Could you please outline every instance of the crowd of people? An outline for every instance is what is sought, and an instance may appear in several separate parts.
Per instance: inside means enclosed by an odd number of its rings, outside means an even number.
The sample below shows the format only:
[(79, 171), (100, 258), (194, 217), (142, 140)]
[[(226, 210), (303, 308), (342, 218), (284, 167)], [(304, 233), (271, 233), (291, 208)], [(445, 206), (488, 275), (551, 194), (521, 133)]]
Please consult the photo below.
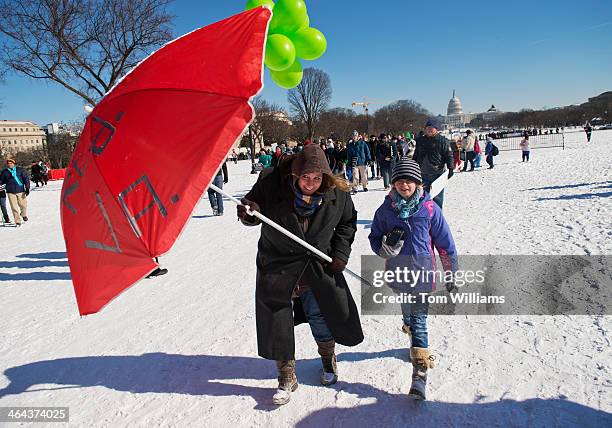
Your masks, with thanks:
[[(370, 180), (383, 180), (384, 191), (391, 189), (391, 176), (394, 165), (402, 159), (414, 159), (423, 169), (423, 183), (428, 191), (432, 183), (446, 171), (449, 177), (460, 171), (472, 171), (476, 168), (481, 168), (482, 159), (485, 159), (491, 170), (494, 166), (494, 158), (499, 151), (493, 142), (493, 136), (477, 136), (469, 129), (465, 136), (448, 139), (439, 132), (443, 128), (436, 117), (427, 121), (423, 130), (416, 136), (409, 132), (401, 135), (382, 134), (366, 136), (355, 131), (347, 143), (331, 138), (320, 138), (317, 143), (307, 139), (303, 144), (299, 143), (294, 147), (289, 147), (286, 143), (275, 145), (268, 149), (259, 151), (259, 160), (263, 168), (277, 167), (283, 158), (302, 152), (304, 148), (312, 144), (318, 145), (323, 151), (332, 174), (339, 176), (348, 181), (350, 185), (350, 191), (354, 196), (360, 189), (367, 193)], [(435, 197), (438, 205), (442, 207), (443, 193)], [(481, 146), (481, 138), (487, 138), (484, 147)]]
[(27, 214), (28, 208), (27, 198), (30, 192), (30, 181), (34, 182), (37, 187), (42, 187), (48, 184), (50, 167), (48, 162), (39, 161), (31, 164), (30, 169), (31, 175), (29, 175), (23, 167), (16, 165), (15, 159), (9, 158), (6, 162), (6, 168), (0, 171), (0, 208), (2, 215), (2, 221), (3, 225), (8, 225), (12, 224), (6, 204), (6, 199), (8, 199), (13, 217), (14, 224), (17, 228), (29, 220)]

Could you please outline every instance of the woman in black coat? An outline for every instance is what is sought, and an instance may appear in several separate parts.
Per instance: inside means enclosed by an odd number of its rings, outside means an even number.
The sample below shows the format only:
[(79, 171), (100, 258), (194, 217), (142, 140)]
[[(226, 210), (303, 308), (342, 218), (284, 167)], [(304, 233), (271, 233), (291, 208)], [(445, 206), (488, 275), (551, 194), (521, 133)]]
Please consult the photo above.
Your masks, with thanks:
[(275, 404), (285, 404), (298, 385), (295, 373), (295, 350), (294, 325), (308, 321), (322, 359), (321, 384), (330, 385), (337, 381), (335, 342), (352, 347), (362, 342), (363, 336), (357, 308), (342, 273), (348, 261), (356, 229), (357, 214), (350, 196), (348, 183), (333, 176), (323, 150), (315, 145), (307, 145), (301, 153), (285, 158), (276, 168), (263, 171), (257, 182), (238, 207), (238, 216), (245, 225), (257, 225), (261, 221), (248, 213), (247, 209), (258, 211), (332, 258), (332, 263), (324, 262), (305, 248), (267, 224), (263, 224), (257, 252), (256, 317), (259, 356), (276, 361), (279, 372), (279, 387), (273, 399)]

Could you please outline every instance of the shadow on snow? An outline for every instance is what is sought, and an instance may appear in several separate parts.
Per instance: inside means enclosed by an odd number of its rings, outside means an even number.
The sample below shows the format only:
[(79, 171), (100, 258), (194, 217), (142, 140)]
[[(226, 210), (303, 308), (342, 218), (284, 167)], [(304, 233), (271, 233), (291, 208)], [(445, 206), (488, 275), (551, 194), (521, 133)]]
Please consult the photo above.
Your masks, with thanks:
[[(235, 383), (241, 379), (261, 381), (265, 380), (274, 385), (275, 371), (274, 362), (254, 357), (152, 353), (138, 356), (99, 356), (67, 358), (36, 362), (6, 369), (4, 374), (11, 383), (0, 391), (0, 398), (10, 395), (26, 394), (32, 391), (44, 391), (101, 386), (118, 391), (134, 393), (172, 393), (211, 396), (251, 396), (257, 403), (255, 409), (268, 411), (277, 408), (269, 403), (275, 388), (243, 385)], [(422, 426), (475, 425), (506, 426), (612, 426), (612, 414), (559, 398), (547, 399), (534, 398), (523, 401), (505, 400), (482, 403), (483, 396), (474, 403), (414, 402), (404, 394), (393, 394), (367, 384), (338, 381), (332, 388), (339, 393), (352, 395), (364, 399), (375, 399), (376, 402), (349, 407), (327, 407), (315, 410), (297, 423), (297, 427), (328, 426), (332, 420), (339, 426), (361, 426), (365, 424), (406, 426), (417, 423)], [(338, 355), (339, 361), (357, 362), (362, 360), (390, 358), (405, 359), (406, 348), (376, 352), (345, 352)], [(316, 359), (298, 360), (297, 371), (301, 384), (317, 386), (320, 361)], [(287, 406), (298, 405), (302, 389), (297, 390), (294, 400)], [(37, 385), (60, 384), (57, 388), (31, 388)]]

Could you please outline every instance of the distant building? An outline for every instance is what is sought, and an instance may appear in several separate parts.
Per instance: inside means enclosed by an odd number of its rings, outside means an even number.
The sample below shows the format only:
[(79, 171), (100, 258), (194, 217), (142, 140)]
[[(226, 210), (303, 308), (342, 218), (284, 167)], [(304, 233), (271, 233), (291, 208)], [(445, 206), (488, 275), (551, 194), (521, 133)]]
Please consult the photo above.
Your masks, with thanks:
[(14, 156), (19, 152), (23, 152), (38, 149), (43, 149), (46, 143), (46, 134), (39, 126), (32, 122), (26, 121), (16, 121), (0, 120), (0, 149), (5, 156)]
[(501, 113), (493, 104), (487, 112), (479, 113), (464, 113), (463, 107), (460, 99), (456, 95), (453, 89), (453, 94), (448, 104), (446, 116), (439, 116), (446, 129), (460, 128), (465, 126), (475, 119), (481, 119), (485, 121), (491, 121), (498, 115)]
[(82, 131), (84, 125), (80, 125), (72, 124), (74, 125), (69, 125), (62, 123), (49, 123), (44, 127), (44, 131), (48, 138), (50, 135), (65, 134), (78, 137)]
[(494, 105), (490, 105), (492, 106), (486, 111), (488, 112), (478, 113), (477, 118), (481, 119), (486, 122), (495, 119), (500, 113)]
[(581, 104), (580, 107), (593, 109), (593, 110), (603, 117), (598, 118), (602, 121), (608, 121), (612, 120), (612, 91), (607, 91), (595, 97), (588, 98), (588, 102)]

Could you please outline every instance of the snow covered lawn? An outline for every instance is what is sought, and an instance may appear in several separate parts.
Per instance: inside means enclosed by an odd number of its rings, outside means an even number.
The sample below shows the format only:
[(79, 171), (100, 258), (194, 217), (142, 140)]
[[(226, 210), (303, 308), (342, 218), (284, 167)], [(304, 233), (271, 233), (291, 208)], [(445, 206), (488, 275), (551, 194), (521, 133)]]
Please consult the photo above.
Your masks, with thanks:
[[(259, 228), (244, 228), (236, 220), (234, 206), (227, 200), (225, 217), (212, 217), (207, 198), (202, 199), (185, 231), (171, 252), (160, 259), (170, 274), (143, 281), (126, 291), (100, 313), (80, 319), (74, 298), (59, 218), (60, 181), (42, 189), (34, 189), (29, 198), (29, 222), (21, 228), (0, 228), (3, 251), (0, 263), (0, 406), (69, 406), (71, 426), (460, 426), (612, 426), (612, 353), (610, 343), (610, 317), (574, 316), (439, 316), (430, 318), (430, 347), (437, 356), (438, 367), (429, 373), (429, 402), (416, 403), (407, 398), (411, 369), (399, 317), (362, 317), (366, 341), (356, 348), (339, 348), (340, 381), (329, 389), (318, 385), (319, 358), (307, 325), (296, 328), (299, 387), (289, 404), (277, 409), (269, 403), (276, 384), (274, 363), (257, 357), (254, 314), (255, 257)], [(612, 254), (612, 131), (598, 131), (587, 145), (583, 133), (567, 134), (566, 149), (533, 149), (530, 163), (522, 163), (519, 151), (500, 153), (494, 169), (455, 174), (446, 191), (444, 210), (461, 254)], [(358, 231), (349, 266), (359, 272), (360, 254), (371, 254), (367, 238), (373, 214), (383, 198), (382, 181), (373, 181), (368, 192), (353, 197), (359, 213)], [(233, 195), (243, 196), (254, 182), (249, 163), (229, 164), (230, 181), (226, 187)], [(350, 280), (357, 301), (360, 285)]]

